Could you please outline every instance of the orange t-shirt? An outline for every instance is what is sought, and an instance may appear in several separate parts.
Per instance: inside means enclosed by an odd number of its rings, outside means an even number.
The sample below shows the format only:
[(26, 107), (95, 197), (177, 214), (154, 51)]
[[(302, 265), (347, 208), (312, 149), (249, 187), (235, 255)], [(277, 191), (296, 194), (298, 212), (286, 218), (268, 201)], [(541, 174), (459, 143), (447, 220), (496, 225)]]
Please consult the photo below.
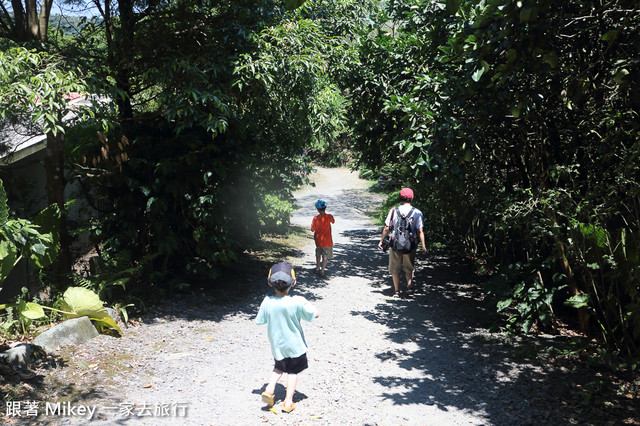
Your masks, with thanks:
[(333, 246), (331, 231), (331, 223), (335, 223), (333, 216), (329, 214), (319, 214), (313, 218), (311, 226), (311, 230), (314, 231), (314, 239), (317, 247), (321, 247), (321, 248)]

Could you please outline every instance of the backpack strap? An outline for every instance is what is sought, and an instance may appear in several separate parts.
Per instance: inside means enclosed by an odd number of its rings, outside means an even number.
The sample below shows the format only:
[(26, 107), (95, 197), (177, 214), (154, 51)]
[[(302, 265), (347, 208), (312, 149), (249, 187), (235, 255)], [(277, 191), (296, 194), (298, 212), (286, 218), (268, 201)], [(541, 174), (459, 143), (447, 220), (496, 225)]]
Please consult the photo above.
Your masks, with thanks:
[(393, 210), (397, 210), (399, 218), (400, 217), (407, 218), (411, 218), (413, 215), (414, 210), (415, 212), (415, 207), (412, 207), (408, 213), (406, 214), (408, 215), (402, 215), (400, 212), (399, 207), (397, 207)]
[(400, 213), (400, 207), (396, 207), (393, 209), (393, 213), (391, 215), (391, 221), (393, 224), (393, 214), (394, 213), (396, 213), (396, 219), (402, 217), (402, 213)]
[(395, 209), (394, 207), (392, 210), (391, 208), (391, 213), (389, 223), (389, 230), (391, 231), (393, 229), (393, 225)]
[(411, 218), (412, 217), (415, 210), (415, 209), (413, 206), (408, 213), (406, 217), (409, 218)]
[(413, 206), (408, 213), (406, 217), (408, 222), (409, 229), (411, 230), (411, 237), (413, 237), (413, 222), (412, 220), (415, 209)]

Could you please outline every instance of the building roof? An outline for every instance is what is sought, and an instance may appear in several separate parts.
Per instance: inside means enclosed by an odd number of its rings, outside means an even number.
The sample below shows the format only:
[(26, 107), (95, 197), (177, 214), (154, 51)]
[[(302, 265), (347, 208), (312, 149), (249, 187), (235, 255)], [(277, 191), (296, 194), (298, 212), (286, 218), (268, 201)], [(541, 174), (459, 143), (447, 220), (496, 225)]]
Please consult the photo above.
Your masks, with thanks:
[[(46, 148), (46, 135), (41, 133), (36, 127), (29, 124), (16, 124), (6, 121), (0, 124), (0, 145), (5, 148), (4, 152), (0, 152), (0, 166), (14, 163), (40, 151)], [(85, 95), (78, 93), (71, 93), (68, 95), (64, 95), (69, 104), (79, 105), (86, 101)], [(73, 112), (65, 116), (65, 120), (73, 117)]]

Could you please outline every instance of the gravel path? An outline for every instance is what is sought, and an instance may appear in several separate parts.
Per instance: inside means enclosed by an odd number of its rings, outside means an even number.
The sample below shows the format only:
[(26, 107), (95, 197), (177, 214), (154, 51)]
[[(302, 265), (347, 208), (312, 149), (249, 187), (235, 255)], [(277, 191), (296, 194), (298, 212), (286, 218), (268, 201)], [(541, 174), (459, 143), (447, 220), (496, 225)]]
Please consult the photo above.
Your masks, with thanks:
[[(51, 402), (71, 400), (73, 404), (96, 406), (99, 414), (90, 421), (80, 416), (40, 415), (40, 424), (158, 425), (169, 424), (206, 425), (254, 425), (262, 423), (289, 425), (438, 425), (529, 424), (549, 423), (552, 410), (558, 423), (564, 423), (546, 383), (547, 373), (538, 366), (513, 362), (506, 345), (500, 345), (476, 325), (485, 314), (478, 301), (477, 285), (465, 267), (433, 254), (419, 258), (415, 282), (422, 287), (411, 299), (390, 300), (391, 279), (386, 272), (387, 256), (374, 250), (381, 232), (366, 215), (380, 204), (380, 197), (367, 191), (368, 184), (344, 169), (320, 169), (314, 177), (316, 184), (295, 194), (301, 208), (294, 213), (292, 223), (307, 228), (316, 212), (312, 205), (318, 197), (328, 201), (328, 212), (334, 215), (334, 258), (329, 263), (325, 280), (312, 273), (315, 263), (313, 240), (308, 238), (297, 257), (288, 259), (295, 265), (298, 282), (292, 293), (304, 296), (318, 306), (320, 318), (303, 325), (309, 347), (309, 369), (301, 373), (294, 401), (298, 407), (290, 414), (265, 410), (259, 398), (273, 366), (265, 327), (253, 323), (260, 303), (269, 290), (266, 284), (266, 272), (236, 285), (238, 289), (196, 295), (167, 303), (140, 325), (128, 328), (122, 340), (101, 336), (75, 351), (71, 361), (51, 379), (61, 384), (51, 395)], [(276, 400), (284, 399), (284, 379), (276, 390)], [(123, 412), (131, 407), (130, 416)]]

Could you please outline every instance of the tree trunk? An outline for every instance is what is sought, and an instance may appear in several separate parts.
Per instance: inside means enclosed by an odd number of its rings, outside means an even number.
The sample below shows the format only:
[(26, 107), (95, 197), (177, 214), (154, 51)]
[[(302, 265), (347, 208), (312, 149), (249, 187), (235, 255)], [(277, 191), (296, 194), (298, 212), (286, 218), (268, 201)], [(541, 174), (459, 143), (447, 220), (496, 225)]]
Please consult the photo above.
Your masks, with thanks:
[(48, 39), (48, 28), (51, 8), (54, 0), (42, 0), (39, 19), (39, 28), (40, 40), (46, 42)]
[(70, 251), (70, 238), (68, 233), (66, 224), (65, 201), (64, 193), (66, 184), (64, 173), (64, 154), (63, 150), (64, 138), (64, 134), (59, 132), (55, 136), (51, 132), (47, 134), (47, 149), (46, 153), (47, 157), (44, 164), (46, 173), (46, 190), (49, 204), (57, 204), (61, 213), (61, 218), (59, 226), (60, 244), (60, 251), (55, 261), (51, 267), (51, 271), (56, 284), (61, 285), (61, 289), (67, 286), (70, 279), (70, 275), (72, 265), (72, 261)]
[(135, 17), (133, 9), (134, 2), (131, 0), (121, 0), (118, 2), (121, 27), (116, 43), (117, 43), (114, 68), (116, 70), (116, 81), (119, 89), (124, 93), (123, 97), (117, 99), (120, 117), (124, 119), (129, 119), (133, 117), (133, 113), (131, 101), (131, 54), (133, 41), (135, 21)]
[(36, 0), (26, 0), (25, 3), (26, 14), (27, 20), (26, 25), (27, 23), (26, 33), (29, 40), (40, 40), (39, 28), (39, 20), (37, 10), (37, 5)]
[(48, 37), (47, 33), (53, 0), (42, 0), (40, 7), (40, 13), (38, 13), (38, 7), (37, 0), (25, 0), (24, 7), (21, 0), (11, 0), (13, 12), (13, 27), (11, 30), (11, 36), (17, 41), (21, 42), (38, 40), (39, 41), (47, 41)]
[(14, 16), (14, 23), (13, 34), (16, 39), (20, 41), (24, 41), (27, 39), (26, 28), (27, 26), (26, 21), (25, 10), (20, 0), (11, 0)]

